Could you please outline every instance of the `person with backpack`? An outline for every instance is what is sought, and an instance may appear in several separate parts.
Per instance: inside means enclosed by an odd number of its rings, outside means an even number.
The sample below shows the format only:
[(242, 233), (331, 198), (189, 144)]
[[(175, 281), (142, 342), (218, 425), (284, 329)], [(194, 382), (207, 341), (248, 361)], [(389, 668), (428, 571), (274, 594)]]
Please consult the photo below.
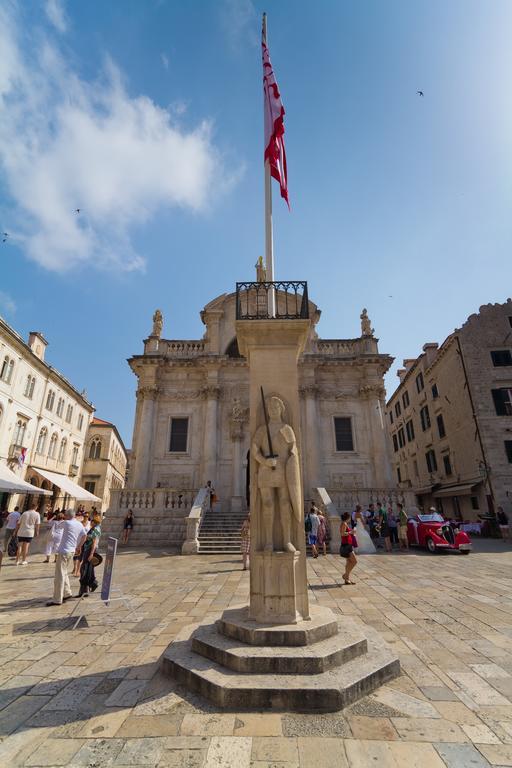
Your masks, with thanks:
[[(10, 542), (14, 534), (19, 520), (21, 516), (19, 511), (19, 507), (16, 506), (13, 512), (9, 513), (5, 521), (4, 534), (4, 552), (8, 552)], [(16, 552), (10, 556), (15, 556)], [(17, 550), (17, 544), (16, 547)]]

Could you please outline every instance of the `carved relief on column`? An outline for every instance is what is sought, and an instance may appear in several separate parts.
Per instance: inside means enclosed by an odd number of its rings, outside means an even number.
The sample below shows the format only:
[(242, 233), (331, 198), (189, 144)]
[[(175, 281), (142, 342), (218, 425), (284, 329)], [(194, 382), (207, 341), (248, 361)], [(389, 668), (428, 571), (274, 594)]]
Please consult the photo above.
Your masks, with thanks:
[(139, 387), (136, 393), (136, 398), (143, 400), (145, 399), (150, 400), (155, 400), (159, 392), (159, 388), (156, 386), (139, 386)]
[(219, 400), (221, 397), (222, 391), (220, 386), (216, 385), (208, 384), (201, 389), (200, 392), (203, 399), (212, 400)]
[(242, 440), (244, 432), (244, 425), (248, 422), (249, 416), (249, 408), (241, 406), (240, 399), (235, 397), (232, 408), (229, 420), (230, 430), (230, 436), (232, 440)]
[(307, 384), (309, 385), (304, 385), (299, 388), (299, 393), (301, 398), (306, 398), (310, 397), (316, 399), (320, 394), (321, 390), (317, 385), (313, 384)]

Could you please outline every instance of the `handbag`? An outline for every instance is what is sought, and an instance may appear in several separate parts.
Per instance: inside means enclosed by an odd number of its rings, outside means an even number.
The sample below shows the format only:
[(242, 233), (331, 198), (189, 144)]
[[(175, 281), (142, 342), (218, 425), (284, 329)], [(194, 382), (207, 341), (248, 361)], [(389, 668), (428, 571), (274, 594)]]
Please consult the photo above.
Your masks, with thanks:
[(352, 544), (346, 543), (342, 543), (340, 546), (339, 552), (340, 556), (345, 558), (349, 557), (353, 550), (353, 548)]

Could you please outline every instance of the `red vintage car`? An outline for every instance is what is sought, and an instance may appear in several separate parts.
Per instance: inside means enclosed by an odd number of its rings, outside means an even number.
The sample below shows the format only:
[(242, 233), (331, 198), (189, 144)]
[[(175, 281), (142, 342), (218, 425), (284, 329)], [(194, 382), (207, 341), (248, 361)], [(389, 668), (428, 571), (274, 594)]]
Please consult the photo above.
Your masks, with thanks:
[(438, 549), (451, 550), (457, 550), (464, 554), (469, 554), (472, 548), (471, 541), (467, 533), (455, 528), (438, 513), (430, 512), (424, 514), (420, 513), (409, 519), (407, 528), (409, 545), (426, 547), (430, 553), (435, 553)]

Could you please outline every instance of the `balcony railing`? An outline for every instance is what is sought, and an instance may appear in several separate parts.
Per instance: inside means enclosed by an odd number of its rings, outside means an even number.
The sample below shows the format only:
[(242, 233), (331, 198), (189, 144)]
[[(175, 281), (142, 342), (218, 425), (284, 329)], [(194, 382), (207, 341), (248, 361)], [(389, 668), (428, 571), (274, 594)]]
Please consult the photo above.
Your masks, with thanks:
[[(275, 319), (309, 319), (309, 313), (307, 281), (276, 281), (272, 282), (236, 282), (236, 320)], [(269, 307), (275, 296), (275, 313), (269, 312)]]
[(79, 470), (79, 466), (74, 464), (70, 464), (68, 473), (70, 477), (74, 477), (77, 476)]

